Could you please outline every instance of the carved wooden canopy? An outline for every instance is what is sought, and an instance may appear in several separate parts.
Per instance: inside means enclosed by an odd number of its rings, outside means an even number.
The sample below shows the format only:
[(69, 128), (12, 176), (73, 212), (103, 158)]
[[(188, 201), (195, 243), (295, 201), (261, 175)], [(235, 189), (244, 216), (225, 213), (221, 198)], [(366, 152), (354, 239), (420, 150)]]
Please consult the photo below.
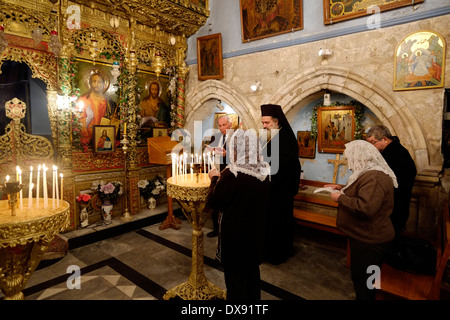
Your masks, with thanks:
[(133, 17), (138, 24), (142, 24), (153, 28), (157, 27), (166, 32), (178, 35), (184, 35), (188, 37), (197, 32), (200, 27), (204, 25), (209, 15), (208, 0), (94, 0), (90, 1), (82, 0), (72, 0), (71, 3), (76, 3), (87, 6), (89, 2), (91, 8), (112, 14), (127, 20)]

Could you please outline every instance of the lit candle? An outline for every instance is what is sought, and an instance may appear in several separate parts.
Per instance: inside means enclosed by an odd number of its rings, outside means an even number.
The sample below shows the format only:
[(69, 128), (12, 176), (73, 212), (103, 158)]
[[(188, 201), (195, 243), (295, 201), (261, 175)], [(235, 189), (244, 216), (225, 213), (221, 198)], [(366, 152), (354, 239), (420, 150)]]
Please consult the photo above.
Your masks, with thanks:
[(123, 134), (126, 135), (126, 127), (127, 123), (125, 121), (124, 124)]
[(52, 208), (55, 209), (55, 194), (56, 178), (56, 167), (57, 166), (53, 165), (52, 182)]
[(60, 174), (61, 180), (61, 193), (60, 195), (61, 199), (61, 203), (63, 200), (63, 175), (62, 173)]
[[(9, 202), (10, 198), (10, 194), (8, 192), (7, 196), (8, 200), (8, 208), (10, 208), (10, 200)], [(10, 179), (10, 177), (8, 174), (6, 177), (6, 180), (5, 187), (7, 182), (8, 183)]]
[[(28, 208), (31, 209), (32, 207), (32, 199), (31, 195), (28, 199)], [(34, 186), (34, 184), (32, 183), (30, 183), (29, 194), (32, 195), (32, 190)]]
[(39, 208), (39, 201), (40, 197), (39, 199), (40, 193), (40, 177), (41, 165), (38, 166), (37, 180), (36, 203), (36, 207)]
[(203, 153), (203, 166), (204, 168), (203, 173), (206, 173), (206, 160), (205, 153)]
[(190, 166), (190, 170), (191, 180), (193, 179), (193, 162), (191, 162)]
[(48, 206), (48, 199), (47, 186), (46, 177), (46, 173), (48, 169), (44, 163), (43, 165), (43, 190), (44, 204), (44, 208), (45, 210)]
[(20, 167), (18, 166), (16, 166), (16, 181), (19, 181), (19, 175)]
[(60, 204), (59, 197), (59, 191), (58, 174), (57, 167), (55, 167), (56, 169), (55, 175), (56, 187), (55, 186), (56, 194), (56, 205), (58, 208)]
[[(19, 194), (19, 209), (22, 210), (23, 208), (23, 192), (21, 187)], [(20, 186), (22, 183), (22, 172), (20, 168), (21, 167), (17, 167), (18, 179)]]
[(31, 208), (32, 206), (32, 190), (33, 186), (32, 179), (32, 174), (33, 168), (34, 167), (30, 166), (30, 173), (29, 184), (28, 201), (28, 208)]
[(171, 154), (172, 160), (172, 179), (174, 183), (176, 178), (176, 173), (175, 169), (176, 165), (176, 161), (175, 154), (173, 153)]

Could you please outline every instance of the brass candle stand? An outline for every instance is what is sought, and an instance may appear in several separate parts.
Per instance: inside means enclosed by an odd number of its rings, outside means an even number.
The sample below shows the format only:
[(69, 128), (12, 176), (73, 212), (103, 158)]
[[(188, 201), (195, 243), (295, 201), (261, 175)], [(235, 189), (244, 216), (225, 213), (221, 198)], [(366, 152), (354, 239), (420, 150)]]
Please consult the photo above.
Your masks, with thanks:
[(0, 188), (4, 190), (4, 191), (8, 196), (8, 204), (11, 210), (11, 216), (16, 216), (17, 195), (22, 189), (23, 185), (18, 182), (6, 182), (2, 187), (0, 184)]
[(127, 151), (129, 142), (127, 138), (127, 136), (124, 132), (123, 137), (123, 138), (120, 142), (122, 143), (123, 147), (122, 147), (124, 155), (125, 178), (124, 188), (125, 200), (125, 211), (121, 217), (119, 218), (124, 221), (129, 221), (133, 220), (133, 216), (130, 213), (128, 207), (128, 174), (127, 155)]
[[(40, 208), (35, 207), (24, 210), (18, 210), (18, 214), (14, 216), (10, 216), (10, 210), (6, 200), (0, 200), (0, 289), (4, 295), (3, 299), (8, 300), (22, 300), (25, 298), (22, 291), (50, 245), (55, 235), (65, 230), (70, 225), (70, 206), (68, 202), (61, 200), (61, 205), (57, 208), (43, 208), (43, 201)], [(13, 198), (13, 192), (10, 197)]]
[(167, 180), (167, 194), (177, 200), (181, 206), (183, 212), (193, 229), (192, 236), (192, 265), (191, 272), (187, 281), (167, 291), (163, 298), (167, 300), (178, 296), (184, 300), (214, 300), (226, 298), (226, 291), (207, 280), (204, 271), (204, 236), (202, 229), (206, 221), (210, 217), (210, 212), (205, 212), (204, 210), (210, 183), (210, 180), (206, 173), (197, 173), (193, 174), (177, 175), (175, 181), (173, 176)]

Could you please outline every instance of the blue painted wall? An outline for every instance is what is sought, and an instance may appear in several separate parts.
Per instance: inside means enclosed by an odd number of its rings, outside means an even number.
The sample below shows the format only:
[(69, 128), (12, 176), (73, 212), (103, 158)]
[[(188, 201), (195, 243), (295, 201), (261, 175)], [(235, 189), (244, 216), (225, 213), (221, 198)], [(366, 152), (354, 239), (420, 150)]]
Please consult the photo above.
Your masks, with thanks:
[[(304, 18), (303, 22), (304, 28), (298, 31), (254, 41), (242, 43), (241, 34), (241, 26), (239, 0), (209, 0), (210, 10), (210, 16), (205, 25), (195, 34), (188, 38), (187, 64), (197, 64), (196, 38), (210, 34), (221, 33), (223, 57), (224, 59), (232, 57), (251, 53), (321, 40), (364, 31), (374, 27), (373, 21), (368, 16), (341, 22), (330, 25), (323, 25), (323, 0), (303, 0)], [(450, 0), (427, 0), (419, 4), (382, 12), (380, 18), (380, 27), (382, 28), (438, 16), (450, 13)]]

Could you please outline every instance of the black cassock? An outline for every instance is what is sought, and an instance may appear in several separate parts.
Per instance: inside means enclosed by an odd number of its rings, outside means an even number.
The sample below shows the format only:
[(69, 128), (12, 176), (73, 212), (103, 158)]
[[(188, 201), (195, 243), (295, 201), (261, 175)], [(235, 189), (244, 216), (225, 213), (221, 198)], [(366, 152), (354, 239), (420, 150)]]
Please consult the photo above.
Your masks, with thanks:
[[(272, 168), (270, 191), (268, 206), (267, 223), (265, 243), (265, 261), (275, 264), (282, 263), (294, 254), (293, 244), (294, 238), (294, 224), (293, 209), (294, 197), (297, 193), (299, 188), (301, 168), (298, 157), (298, 144), (296, 139), (289, 128), (281, 128), (278, 134), (278, 139), (273, 138), (265, 145), (263, 150), (264, 160), (270, 164)], [(276, 149), (273, 145), (278, 140), (279, 145), (278, 162), (278, 169), (276, 173), (272, 170), (276, 170), (270, 160), (274, 158)]]

